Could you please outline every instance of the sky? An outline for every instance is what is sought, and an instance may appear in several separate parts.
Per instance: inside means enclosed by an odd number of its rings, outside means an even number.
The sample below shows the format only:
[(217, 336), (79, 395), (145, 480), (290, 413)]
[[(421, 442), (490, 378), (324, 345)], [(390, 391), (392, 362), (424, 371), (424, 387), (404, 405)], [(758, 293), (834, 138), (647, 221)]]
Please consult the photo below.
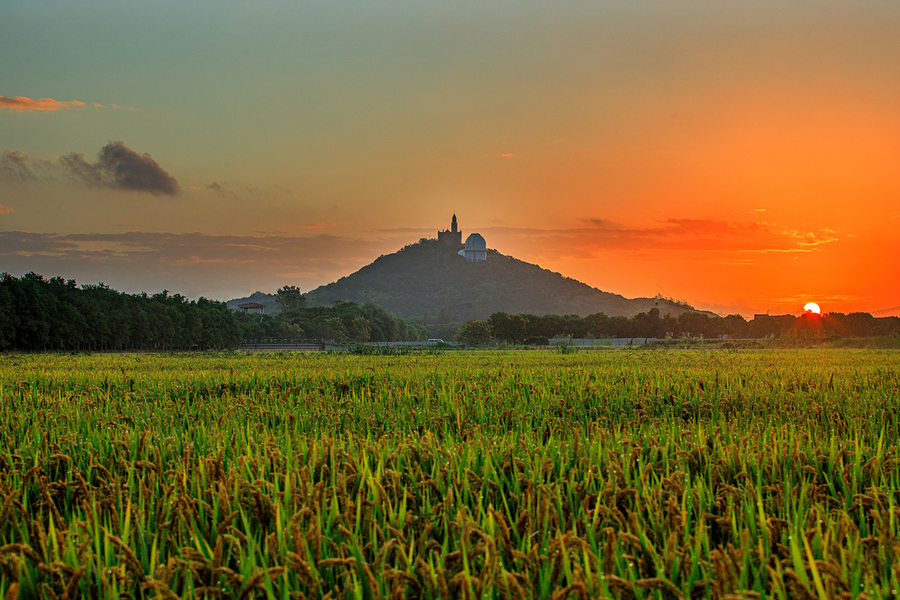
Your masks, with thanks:
[(627, 297), (666, 295), (721, 314), (802, 313), (805, 302), (818, 302), (824, 312), (900, 313), (900, 4), (896, 0), (719, 2), (710, 0), (475, 1), (209, 1), (3, 0), (0, 11), (0, 270), (17, 276), (32, 271), (131, 292), (173, 292), (224, 300), (295, 284), (305, 291), (347, 275), (375, 259), (448, 227), (454, 211), (464, 233), (481, 232), (490, 248)]

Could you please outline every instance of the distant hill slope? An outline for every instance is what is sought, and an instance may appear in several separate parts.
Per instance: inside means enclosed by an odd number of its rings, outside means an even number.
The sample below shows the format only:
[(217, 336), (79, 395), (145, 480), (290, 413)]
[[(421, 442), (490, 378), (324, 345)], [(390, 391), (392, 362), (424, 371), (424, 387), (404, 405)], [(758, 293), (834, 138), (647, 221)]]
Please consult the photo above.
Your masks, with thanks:
[(268, 294), (260, 291), (256, 291), (251, 296), (242, 298), (233, 299), (226, 302), (227, 307), (234, 311), (239, 310), (239, 305), (247, 303), (254, 303), (265, 305), (264, 314), (276, 314), (281, 311), (277, 303), (275, 294)]
[[(653, 298), (628, 299), (620, 295), (602, 291), (562, 275), (490, 250), (486, 261), (473, 263), (458, 255), (456, 250), (435, 240), (423, 240), (389, 255), (382, 256), (356, 272), (333, 283), (319, 287), (306, 294), (310, 305), (330, 305), (337, 301), (351, 301), (359, 304), (374, 303), (395, 316), (419, 319), (427, 314), (431, 320), (441, 315), (445, 319), (459, 322), (471, 319), (485, 319), (494, 312), (545, 314), (577, 314), (583, 316), (599, 312), (612, 316), (630, 317), (657, 307), (662, 315), (669, 314), (675, 316), (692, 309), (664, 300)], [(263, 299), (255, 295), (247, 299), (228, 302), (229, 306), (249, 300), (264, 303)]]

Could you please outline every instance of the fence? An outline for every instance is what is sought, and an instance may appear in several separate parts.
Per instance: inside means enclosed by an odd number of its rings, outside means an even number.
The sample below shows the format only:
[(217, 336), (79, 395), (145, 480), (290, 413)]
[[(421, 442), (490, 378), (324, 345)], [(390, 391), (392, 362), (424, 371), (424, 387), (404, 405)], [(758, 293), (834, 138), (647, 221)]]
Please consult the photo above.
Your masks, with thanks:
[(398, 341), (396, 342), (369, 342), (365, 345), (385, 347), (383, 346), (389, 346), (393, 347), (398, 346), (423, 347), (443, 345), (458, 347), (466, 347), (466, 344), (457, 342), (446, 341), (438, 342), (416, 341)]
[(551, 345), (558, 344), (568, 344), (578, 346), (617, 346), (636, 345), (659, 341), (665, 341), (661, 338), (655, 338), (634, 337), (630, 338), (608, 338), (600, 339), (578, 338), (552, 338), (548, 340)]
[(314, 351), (337, 350), (343, 350), (350, 347), (346, 344), (339, 344), (335, 340), (313, 339), (260, 338), (256, 339), (244, 339), (240, 347), (241, 350), (258, 351), (276, 351), (297, 350)]
[[(260, 339), (244, 339), (240, 347), (241, 350), (275, 351), (282, 350), (305, 350), (309, 351), (344, 350), (352, 348), (357, 343), (353, 342), (338, 343), (334, 340), (306, 339), (258, 338)], [(396, 342), (366, 342), (365, 346), (390, 347), (431, 347), (443, 344), (456, 347), (466, 347), (464, 343), (448, 342), (404, 341)]]

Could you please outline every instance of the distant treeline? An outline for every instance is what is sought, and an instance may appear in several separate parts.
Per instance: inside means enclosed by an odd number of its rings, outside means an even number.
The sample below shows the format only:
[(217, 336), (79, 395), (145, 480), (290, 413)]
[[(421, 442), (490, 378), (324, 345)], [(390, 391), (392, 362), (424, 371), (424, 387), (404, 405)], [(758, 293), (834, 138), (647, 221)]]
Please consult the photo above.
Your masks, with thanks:
[(747, 321), (742, 315), (716, 316), (695, 312), (684, 312), (677, 318), (669, 315), (661, 316), (658, 309), (629, 318), (623, 316), (611, 317), (599, 312), (582, 318), (577, 315), (543, 315), (493, 313), (487, 321), (469, 321), (460, 328), (456, 337), (462, 341), (479, 343), (494, 339), (515, 343), (545, 343), (547, 339), (560, 337), (583, 338), (626, 338), (630, 337), (653, 338), (715, 338), (725, 335), (735, 338), (758, 338), (794, 336), (801, 337), (868, 337), (900, 334), (900, 317), (876, 318), (868, 313), (805, 315), (798, 317), (792, 315), (766, 316)]
[(344, 341), (389, 341), (425, 339), (425, 328), (394, 317), (377, 306), (339, 303), (331, 307), (305, 307), (305, 299), (296, 288), (288, 286), (279, 291), (279, 302), (283, 304), (282, 313), (276, 316), (234, 313), (222, 302), (200, 298), (196, 302), (166, 291), (151, 295), (120, 293), (103, 284), (78, 286), (75, 281), (57, 277), (48, 279), (32, 272), (18, 278), (5, 273), (0, 274), (0, 350), (40, 351), (45, 350), (117, 351), (126, 350), (200, 350), (235, 348), (246, 338), (311, 338)]
[(734, 338), (797, 337), (866, 337), (900, 335), (900, 317), (877, 318), (867, 313), (830, 313), (823, 316), (768, 316), (748, 321), (739, 315), (720, 317), (686, 311), (678, 317), (662, 316), (657, 308), (631, 317), (610, 317), (600, 312), (583, 318), (577, 315), (544, 315), (493, 313), (487, 321), (469, 321), (461, 326), (451, 323), (439, 325), (446, 331), (441, 337), (418, 323), (394, 317), (373, 303), (360, 306), (351, 302), (337, 302), (332, 306), (306, 307), (306, 298), (296, 287), (286, 286), (278, 290), (277, 299), (282, 311), (276, 316), (232, 312), (225, 303), (201, 298), (194, 302), (165, 290), (154, 295), (120, 293), (103, 284), (77, 286), (75, 281), (56, 277), (49, 279), (32, 272), (18, 278), (5, 273), (0, 274), (0, 350), (79, 350), (102, 351), (139, 350), (200, 350), (237, 347), (243, 339), (327, 339), (339, 342), (418, 341), (434, 336), (481, 344), (497, 338), (512, 343), (544, 343), (551, 338), (697, 337), (712, 338), (728, 335)]
[(77, 286), (75, 281), (56, 277), (49, 279), (32, 272), (17, 278), (6, 273), (0, 274), (0, 349), (33, 350), (159, 350), (229, 348), (239, 344), (242, 336), (241, 326), (223, 303), (205, 299), (190, 301), (178, 294), (171, 295), (166, 291), (151, 295), (144, 294), (132, 295), (120, 293), (103, 284)]
[(328, 307), (319, 306), (311, 307), (306, 306), (306, 300), (296, 287), (286, 286), (278, 290), (276, 299), (282, 310), (275, 316), (263, 314), (239, 313), (234, 315), (242, 327), (244, 339), (276, 338), (285, 339), (326, 339), (338, 342), (366, 342), (417, 341), (426, 339), (426, 329), (422, 325), (392, 316), (374, 304), (358, 305), (351, 302), (338, 302)]

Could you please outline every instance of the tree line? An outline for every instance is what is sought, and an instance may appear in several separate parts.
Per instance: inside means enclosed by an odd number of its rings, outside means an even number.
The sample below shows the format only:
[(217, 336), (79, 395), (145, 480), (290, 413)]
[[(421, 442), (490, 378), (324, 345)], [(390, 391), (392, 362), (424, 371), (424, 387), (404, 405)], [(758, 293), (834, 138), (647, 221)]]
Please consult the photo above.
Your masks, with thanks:
[(352, 302), (335, 302), (333, 306), (306, 306), (306, 296), (295, 286), (285, 286), (276, 291), (276, 300), (281, 310), (277, 315), (238, 313), (236, 317), (243, 329), (245, 339), (326, 339), (338, 342), (370, 342), (417, 341), (426, 339), (426, 329), (422, 325), (392, 316), (381, 308), (373, 304), (358, 305)]
[(282, 311), (277, 315), (234, 313), (224, 303), (203, 298), (193, 301), (165, 290), (154, 295), (121, 293), (103, 284), (76, 285), (75, 280), (56, 277), (48, 279), (32, 271), (18, 278), (6, 273), (0, 274), (0, 350), (42, 351), (51, 350), (115, 351), (128, 350), (201, 350), (236, 347), (245, 339), (328, 339), (340, 342), (417, 341), (439, 336), (480, 345), (494, 339), (514, 343), (546, 344), (549, 339), (559, 337), (584, 338), (715, 338), (725, 335), (733, 338), (800, 337), (866, 337), (900, 335), (900, 317), (877, 318), (868, 313), (766, 316), (748, 321), (738, 314), (722, 317), (687, 311), (679, 316), (663, 315), (655, 308), (631, 318), (596, 313), (586, 316), (493, 313), (487, 321), (468, 321), (454, 333), (437, 336), (421, 324), (392, 316), (375, 304), (358, 305), (352, 302), (337, 302), (332, 306), (307, 307), (306, 298), (294, 285), (279, 288), (276, 299)]
[(32, 271), (18, 278), (6, 273), (0, 274), (0, 350), (42, 351), (206, 350), (236, 348), (247, 338), (327, 339), (343, 342), (426, 340), (425, 327), (392, 316), (375, 305), (358, 306), (352, 303), (338, 303), (330, 307), (306, 307), (305, 296), (294, 286), (285, 286), (278, 291), (278, 301), (282, 309), (278, 316), (234, 313), (222, 302), (203, 298), (193, 301), (165, 290), (154, 295), (121, 293), (103, 284), (78, 285), (75, 280), (56, 277), (47, 279)]
[(868, 337), (900, 334), (900, 317), (876, 318), (868, 313), (831, 313), (821, 316), (808, 314), (798, 317), (791, 315), (765, 316), (748, 321), (742, 315), (715, 316), (697, 312), (684, 312), (676, 318), (670, 315), (660, 315), (659, 309), (655, 308), (630, 318), (621, 316), (610, 317), (602, 312), (582, 317), (578, 315), (545, 315), (494, 313), (485, 321), (467, 321), (456, 333), (457, 340), (481, 345), (495, 339), (514, 344), (546, 344), (550, 338), (715, 338), (725, 336), (733, 338), (758, 338), (793, 336), (826, 337)]
[(46, 279), (40, 274), (30, 272), (18, 278), (5, 273), (0, 274), (0, 350), (12, 349), (29, 351), (52, 350), (112, 351), (129, 350), (184, 350), (234, 347), (240, 343), (242, 330), (232, 313), (223, 303), (203, 298), (193, 302), (178, 294), (170, 295), (167, 290), (151, 295), (145, 293), (133, 295), (118, 292), (101, 283), (78, 286), (75, 280), (58, 277)]

